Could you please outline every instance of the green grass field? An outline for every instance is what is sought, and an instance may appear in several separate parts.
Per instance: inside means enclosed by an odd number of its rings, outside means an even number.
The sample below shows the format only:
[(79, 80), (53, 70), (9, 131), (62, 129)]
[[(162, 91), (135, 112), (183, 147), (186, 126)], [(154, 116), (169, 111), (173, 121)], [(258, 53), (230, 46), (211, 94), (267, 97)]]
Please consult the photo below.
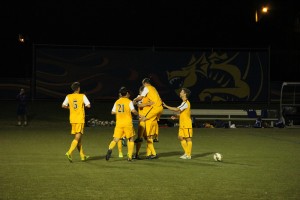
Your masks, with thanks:
[[(300, 199), (300, 160), (298, 156), (300, 152), (300, 141), (299, 130), (295, 129), (194, 129), (193, 148), (193, 155), (192, 160), (182, 160), (178, 158), (182, 153), (180, 144), (177, 139), (177, 128), (160, 128), (160, 143), (154, 143), (160, 158), (156, 160), (138, 160), (134, 162), (128, 162), (125, 158), (121, 159), (117, 157), (117, 147), (113, 152), (113, 157), (107, 162), (104, 157), (114, 128), (92, 127), (87, 128), (83, 140), (86, 153), (91, 156), (91, 160), (84, 162), (80, 161), (78, 152), (73, 152), (74, 163), (69, 163), (63, 154), (68, 150), (72, 138), (69, 134), (69, 125), (65, 123), (40, 123), (24, 127), (6, 126), (1, 131), (1, 156), (0, 171), (1, 185), (0, 189), (1, 199), (114, 199), (118, 198), (131, 199), (266, 199)], [(223, 154), (224, 158), (223, 162), (214, 162), (213, 155), (216, 151)], [(142, 147), (142, 153), (145, 153), (145, 142)], [(124, 153), (128, 152), (125, 147)]]
[[(263, 129), (245, 128), (229, 129), (212, 129), (198, 128), (194, 130), (192, 160), (179, 160), (183, 152), (177, 137), (177, 127), (160, 129), (159, 143), (154, 143), (160, 159), (152, 160), (138, 160), (134, 162), (129, 162), (124, 158), (118, 158), (118, 151), (116, 146), (109, 161), (104, 160), (109, 143), (112, 138), (113, 127), (87, 127), (83, 138), (84, 150), (92, 158), (85, 162), (80, 161), (79, 154), (76, 150), (73, 155), (74, 163), (69, 163), (64, 154), (68, 149), (73, 138), (69, 133), (70, 129), (67, 112), (62, 115), (43, 116), (38, 115), (32, 119), (28, 127), (17, 127), (12, 113), (6, 117), (1, 114), (0, 147), (0, 199), (123, 199), (202, 199), (206, 200), (215, 199), (241, 200), (264, 199), (277, 200), (300, 199), (300, 143), (300, 130), (291, 128), (279, 129), (275, 128)], [(213, 160), (213, 155), (216, 151), (224, 155), (223, 162), (217, 162)], [(145, 154), (145, 141), (142, 147), (142, 154)], [(123, 152), (125, 155), (127, 151), (125, 147)]]

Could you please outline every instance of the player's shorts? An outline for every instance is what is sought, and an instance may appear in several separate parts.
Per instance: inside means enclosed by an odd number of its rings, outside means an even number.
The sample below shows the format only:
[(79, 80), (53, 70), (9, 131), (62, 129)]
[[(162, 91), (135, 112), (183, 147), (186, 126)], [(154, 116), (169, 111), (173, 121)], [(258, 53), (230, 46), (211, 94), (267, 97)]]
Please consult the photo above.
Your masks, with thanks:
[(75, 134), (79, 133), (83, 134), (84, 127), (84, 123), (72, 123), (71, 126), (71, 134)]
[(153, 119), (151, 120), (157, 119), (159, 122), (159, 118), (163, 111), (163, 107), (161, 106), (157, 107), (151, 107), (151, 108), (147, 113), (145, 116), (148, 120), (146, 121)]
[(178, 136), (185, 138), (192, 138), (193, 134), (193, 129), (191, 128), (179, 128)]
[(146, 131), (145, 131), (147, 136), (152, 136), (157, 134), (158, 132), (158, 123), (155, 117), (155, 120), (150, 119), (145, 121), (146, 127), (145, 126)]
[(116, 138), (122, 138), (124, 135), (124, 133), (127, 139), (128, 139), (134, 136), (135, 134), (135, 132), (133, 126), (119, 127), (116, 126), (114, 130), (114, 132), (113, 137)]
[(159, 127), (158, 129), (158, 124), (157, 120), (153, 120), (155, 121), (152, 121), (150, 132), (151, 135), (157, 135), (158, 133)]

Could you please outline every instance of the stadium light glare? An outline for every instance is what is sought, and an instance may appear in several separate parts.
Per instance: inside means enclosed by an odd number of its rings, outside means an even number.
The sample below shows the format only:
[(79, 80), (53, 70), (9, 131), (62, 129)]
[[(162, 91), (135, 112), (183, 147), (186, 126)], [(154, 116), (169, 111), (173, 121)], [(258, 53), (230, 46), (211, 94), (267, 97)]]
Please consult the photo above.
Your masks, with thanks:
[(262, 6), (261, 9), (255, 11), (255, 22), (258, 22), (263, 16), (264, 15), (269, 13), (269, 9), (271, 9), (267, 6)]
[(23, 35), (21, 34), (18, 35), (18, 40), (20, 43), (24, 43), (25, 41), (25, 39)]

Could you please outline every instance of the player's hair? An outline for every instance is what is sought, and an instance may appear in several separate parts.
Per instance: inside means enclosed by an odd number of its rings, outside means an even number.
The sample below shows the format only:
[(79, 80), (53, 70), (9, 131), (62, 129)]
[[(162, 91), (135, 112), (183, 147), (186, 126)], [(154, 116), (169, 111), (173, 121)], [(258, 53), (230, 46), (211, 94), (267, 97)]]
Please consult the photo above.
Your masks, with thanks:
[(73, 84), (72, 82), (71, 88), (73, 91), (77, 91), (78, 89), (79, 87), (80, 89), (80, 83), (78, 82), (74, 82)]
[(121, 96), (125, 96), (128, 92), (129, 94), (129, 90), (125, 87), (124, 86), (119, 89), (119, 93)]
[(191, 96), (191, 91), (187, 88), (182, 88), (182, 89), (185, 93), (187, 98), (189, 98), (190, 94)]
[(142, 84), (146, 83), (151, 84), (150, 79), (151, 78), (145, 78), (142, 80)]

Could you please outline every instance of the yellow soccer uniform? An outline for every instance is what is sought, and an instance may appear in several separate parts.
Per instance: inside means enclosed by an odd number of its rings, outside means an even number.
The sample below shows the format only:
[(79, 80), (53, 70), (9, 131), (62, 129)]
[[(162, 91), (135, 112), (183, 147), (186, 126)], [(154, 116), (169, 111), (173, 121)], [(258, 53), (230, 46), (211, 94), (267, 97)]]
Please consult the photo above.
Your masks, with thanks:
[(153, 106), (152, 104), (150, 110), (146, 113), (145, 117), (148, 119), (153, 121), (155, 119), (159, 120), (161, 114), (163, 110), (162, 103), (162, 101), (160, 97), (158, 92), (157, 92), (156, 88), (150, 85), (146, 85), (144, 89), (141, 94), (141, 96), (149, 98), (150, 101), (154, 102)]
[[(70, 113), (69, 120), (70, 120), (71, 128), (71, 134), (83, 134), (85, 122), (85, 106), (91, 105), (90, 104), (90, 103), (86, 96), (84, 94), (80, 94), (80, 93), (75, 92), (72, 94), (68, 94), (62, 104), (63, 108), (68, 108)], [(81, 140), (74, 138), (69, 149), (67, 153), (65, 154), (70, 162), (72, 162), (72, 156), (71, 158), (72, 153), (76, 147), (79, 151), (82, 162), (88, 158), (84, 153), (82, 145)]]
[(132, 120), (132, 116), (131, 112), (134, 108), (133, 102), (129, 99), (125, 97), (120, 97), (115, 103), (113, 107), (112, 112), (115, 112), (116, 114), (116, 124), (113, 137), (116, 138), (123, 138), (121, 137), (125, 134), (127, 139), (128, 138), (133, 137), (135, 134)]
[[(139, 123), (138, 132), (138, 136), (139, 138), (147, 136), (145, 128), (146, 128), (146, 123), (141, 121)], [(149, 111), (151, 108), (151, 106), (146, 106), (144, 107), (139, 107), (138, 111), (139, 113), (139, 115), (145, 116)], [(148, 97), (143, 97), (143, 99), (138, 103), (142, 104), (145, 104), (149, 102), (150, 101)]]
[(85, 120), (85, 110), (84, 106), (90, 104), (89, 100), (87, 98), (84, 94), (75, 93), (71, 94), (68, 94), (65, 99), (62, 105), (69, 106), (70, 117), (69, 118), (72, 128), (71, 132), (72, 134), (79, 133), (83, 133), (84, 126)]
[(180, 109), (179, 124), (179, 136), (181, 136), (185, 138), (190, 137), (192, 137), (193, 133), (192, 125), (191, 114), (191, 106), (189, 101), (187, 100), (183, 102), (182, 103), (180, 106), (177, 107)]

